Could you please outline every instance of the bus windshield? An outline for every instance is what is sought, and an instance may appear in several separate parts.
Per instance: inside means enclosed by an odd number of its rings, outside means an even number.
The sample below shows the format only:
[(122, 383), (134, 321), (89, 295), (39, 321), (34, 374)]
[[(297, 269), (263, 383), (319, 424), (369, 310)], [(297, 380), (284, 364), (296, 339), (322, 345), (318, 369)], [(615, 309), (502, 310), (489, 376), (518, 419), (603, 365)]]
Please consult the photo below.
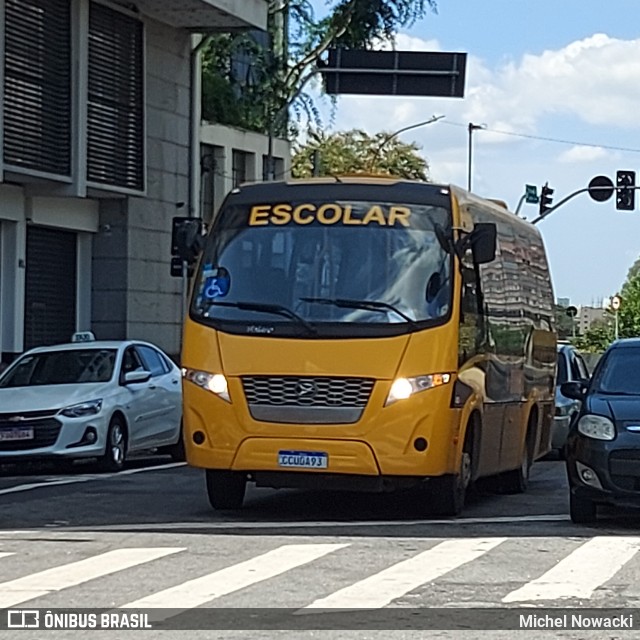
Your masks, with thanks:
[(452, 258), (447, 239), (451, 233), (450, 212), (442, 206), (355, 201), (305, 202), (229, 205), (221, 213), (209, 236), (196, 277), (191, 309), (193, 319), (230, 332), (282, 335), (394, 335), (443, 322), (450, 312), (452, 284)]

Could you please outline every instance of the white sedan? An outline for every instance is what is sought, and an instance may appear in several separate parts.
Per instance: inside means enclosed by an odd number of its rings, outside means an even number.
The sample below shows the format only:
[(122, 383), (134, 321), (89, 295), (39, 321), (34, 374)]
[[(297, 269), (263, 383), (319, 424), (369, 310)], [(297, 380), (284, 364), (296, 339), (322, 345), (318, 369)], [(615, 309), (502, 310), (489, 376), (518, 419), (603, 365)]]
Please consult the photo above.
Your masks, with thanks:
[(181, 423), (182, 411), (181, 371), (158, 347), (144, 341), (96, 341), (91, 333), (75, 334), (70, 344), (34, 348), (22, 355), (0, 377), (0, 464), (25, 459), (46, 459), (69, 460), (80, 458), (98, 458), (101, 467), (108, 472), (121, 470), (129, 453), (158, 448), (178, 460), (184, 459)]

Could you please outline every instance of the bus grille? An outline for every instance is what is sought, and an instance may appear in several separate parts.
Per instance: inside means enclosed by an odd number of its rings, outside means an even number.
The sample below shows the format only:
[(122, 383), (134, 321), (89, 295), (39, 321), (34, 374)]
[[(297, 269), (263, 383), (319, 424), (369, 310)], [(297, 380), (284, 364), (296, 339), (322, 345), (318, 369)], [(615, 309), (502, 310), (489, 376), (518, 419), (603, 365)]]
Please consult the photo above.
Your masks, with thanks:
[(242, 382), (251, 415), (256, 419), (273, 422), (323, 424), (353, 423), (359, 419), (369, 399), (374, 383), (372, 379), (344, 377), (284, 377), (263, 376), (259, 377), (243, 377)]

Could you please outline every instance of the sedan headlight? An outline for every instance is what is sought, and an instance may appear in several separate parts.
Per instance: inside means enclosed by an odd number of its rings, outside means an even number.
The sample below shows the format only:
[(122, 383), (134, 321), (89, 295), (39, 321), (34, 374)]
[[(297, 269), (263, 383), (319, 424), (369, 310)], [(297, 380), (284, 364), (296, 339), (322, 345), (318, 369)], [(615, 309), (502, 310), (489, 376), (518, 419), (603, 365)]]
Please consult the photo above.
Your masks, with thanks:
[(223, 374), (212, 374), (202, 371), (183, 368), (182, 373), (183, 378), (217, 395), (227, 401), (231, 402), (228, 390), (228, 384), (226, 378)]
[(65, 408), (59, 413), (67, 417), (84, 417), (98, 414), (101, 410), (103, 401), (102, 399), (97, 399), (91, 401), (75, 404)]
[(603, 416), (595, 415), (584, 415), (578, 422), (577, 428), (580, 433), (588, 437), (601, 440), (613, 440), (616, 434), (615, 427), (611, 420)]
[(446, 384), (450, 381), (451, 377), (449, 373), (434, 374), (405, 378), (398, 378), (392, 384), (384, 406), (387, 406), (400, 400), (408, 398), (418, 392)]

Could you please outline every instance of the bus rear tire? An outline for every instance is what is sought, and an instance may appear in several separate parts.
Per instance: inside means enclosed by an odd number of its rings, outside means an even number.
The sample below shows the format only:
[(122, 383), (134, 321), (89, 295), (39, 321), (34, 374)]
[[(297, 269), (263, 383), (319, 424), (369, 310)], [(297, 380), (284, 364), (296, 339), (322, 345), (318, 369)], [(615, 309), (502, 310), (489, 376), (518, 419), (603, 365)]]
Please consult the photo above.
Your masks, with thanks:
[(246, 488), (246, 475), (241, 472), (222, 470), (214, 470), (208, 469), (206, 472), (206, 485), (208, 497), (211, 506), (217, 510), (236, 510), (241, 508), (243, 504)]
[(533, 463), (533, 450), (534, 446), (532, 441), (534, 436), (534, 428), (532, 423), (533, 417), (529, 422), (529, 426), (525, 440), (520, 465), (517, 469), (504, 473), (500, 478), (499, 484), (503, 493), (512, 494), (524, 493), (528, 489), (530, 472), (531, 467)]

